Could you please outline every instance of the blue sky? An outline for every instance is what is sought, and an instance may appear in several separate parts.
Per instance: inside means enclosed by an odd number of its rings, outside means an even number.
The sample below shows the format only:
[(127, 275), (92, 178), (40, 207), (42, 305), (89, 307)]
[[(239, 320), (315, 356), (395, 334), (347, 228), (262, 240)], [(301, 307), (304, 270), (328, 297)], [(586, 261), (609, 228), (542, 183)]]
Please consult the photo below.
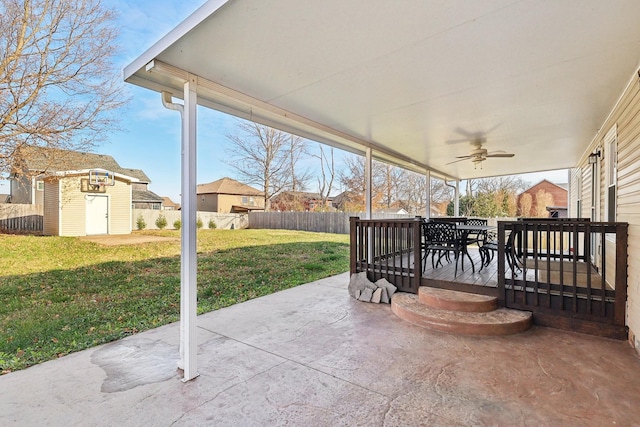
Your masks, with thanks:
[[(132, 100), (124, 112), (120, 130), (110, 133), (106, 143), (94, 150), (98, 153), (111, 155), (124, 167), (142, 169), (151, 179), (150, 189), (162, 196), (167, 196), (180, 203), (180, 113), (163, 108), (159, 93), (126, 84), (124, 88)], [(106, 0), (105, 5), (115, 8), (119, 14), (120, 45), (121, 53), (115, 60), (120, 74), (122, 69), (203, 4), (205, 0)], [(198, 108), (198, 183), (207, 183), (226, 176), (234, 177), (235, 171), (221, 160), (227, 157), (228, 143), (227, 135), (235, 132), (237, 119), (205, 108)], [(551, 173), (530, 174), (523, 178), (533, 184), (544, 178), (557, 182), (567, 182), (567, 171), (559, 171)], [(0, 183), (0, 193), (9, 193), (7, 181)], [(315, 191), (316, 183), (312, 181), (310, 191)], [(315, 161), (309, 168), (315, 168)], [(342, 156), (338, 155), (337, 162)]]

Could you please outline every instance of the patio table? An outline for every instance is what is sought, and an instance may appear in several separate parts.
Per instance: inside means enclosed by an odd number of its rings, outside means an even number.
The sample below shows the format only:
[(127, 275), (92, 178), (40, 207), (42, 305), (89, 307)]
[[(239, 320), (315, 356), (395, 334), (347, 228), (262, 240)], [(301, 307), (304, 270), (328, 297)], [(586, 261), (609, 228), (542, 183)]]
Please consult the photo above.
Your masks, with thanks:
[[(486, 225), (457, 224), (456, 223), (456, 228), (460, 233), (459, 237), (462, 242), (461, 246), (463, 251), (462, 257), (464, 263), (464, 256), (466, 255), (469, 259), (471, 263), (472, 267), (472, 272), (475, 272), (475, 268), (474, 263), (469, 253), (467, 248), (468, 238), (469, 234), (476, 233), (485, 233), (490, 230), (494, 230), (498, 227)], [(462, 266), (464, 271), (464, 264), (463, 266)]]

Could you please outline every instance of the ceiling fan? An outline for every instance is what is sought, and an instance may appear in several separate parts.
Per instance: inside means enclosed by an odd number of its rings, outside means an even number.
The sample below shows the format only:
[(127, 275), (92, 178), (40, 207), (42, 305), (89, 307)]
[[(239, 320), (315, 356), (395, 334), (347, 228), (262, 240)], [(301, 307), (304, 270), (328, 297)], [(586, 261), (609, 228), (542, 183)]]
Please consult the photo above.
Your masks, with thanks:
[(488, 152), (485, 148), (482, 147), (482, 141), (478, 141), (471, 144), (475, 147), (465, 156), (457, 156), (457, 160), (447, 163), (447, 165), (458, 162), (466, 160), (471, 160), (476, 168), (480, 164), (488, 158), (507, 158), (514, 157), (514, 154), (501, 151)]

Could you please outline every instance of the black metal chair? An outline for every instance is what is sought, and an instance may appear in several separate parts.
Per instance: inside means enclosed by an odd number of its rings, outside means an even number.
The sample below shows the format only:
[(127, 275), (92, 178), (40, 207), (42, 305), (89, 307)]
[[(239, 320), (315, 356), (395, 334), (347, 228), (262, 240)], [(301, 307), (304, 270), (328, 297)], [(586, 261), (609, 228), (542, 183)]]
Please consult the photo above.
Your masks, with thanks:
[[(498, 240), (497, 231), (491, 230), (484, 233), (483, 238), (478, 243), (481, 260), (481, 266), (480, 271), (491, 263), (495, 255), (498, 251)], [(509, 229), (505, 232), (507, 233), (505, 245), (505, 257), (510, 268), (515, 275), (522, 270), (515, 251), (514, 241), (517, 233), (512, 233)]]
[(454, 254), (455, 264), (455, 275), (457, 275), (458, 260), (463, 251), (463, 243), (459, 237), (459, 234), (454, 223), (444, 222), (427, 222), (423, 224), (423, 273), (426, 266), (426, 258), (431, 255), (432, 269), (442, 264), (442, 258), (450, 262), (450, 254)]
[[(471, 232), (467, 233), (467, 245), (472, 244), (479, 244), (480, 241), (483, 240), (486, 233), (485, 231), (480, 231), (476, 232)], [(470, 218), (466, 220), (465, 225), (474, 226), (487, 226), (488, 223), (486, 219), (474, 218)]]

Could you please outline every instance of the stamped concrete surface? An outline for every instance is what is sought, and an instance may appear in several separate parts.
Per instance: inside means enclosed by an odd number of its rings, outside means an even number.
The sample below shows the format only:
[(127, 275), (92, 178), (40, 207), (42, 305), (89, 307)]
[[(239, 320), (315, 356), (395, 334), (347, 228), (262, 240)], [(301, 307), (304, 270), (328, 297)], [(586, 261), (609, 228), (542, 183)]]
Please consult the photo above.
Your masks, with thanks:
[(389, 306), (354, 301), (347, 293), (348, 276), (343, 274), (199, 316), (199, 378), (183, 384), (177, 369), (179, 331), (176, 323), (0, 377), (0, 426), (162, 426), (181, 425), (240, 426), (446, 426), (488, 425), (509, 426), (640, 426), (640, 359), (628, 343), (538, 327), (517, 335), (501, 337), (473, 337), (452, 335), (416, 327), (394, 316)]

